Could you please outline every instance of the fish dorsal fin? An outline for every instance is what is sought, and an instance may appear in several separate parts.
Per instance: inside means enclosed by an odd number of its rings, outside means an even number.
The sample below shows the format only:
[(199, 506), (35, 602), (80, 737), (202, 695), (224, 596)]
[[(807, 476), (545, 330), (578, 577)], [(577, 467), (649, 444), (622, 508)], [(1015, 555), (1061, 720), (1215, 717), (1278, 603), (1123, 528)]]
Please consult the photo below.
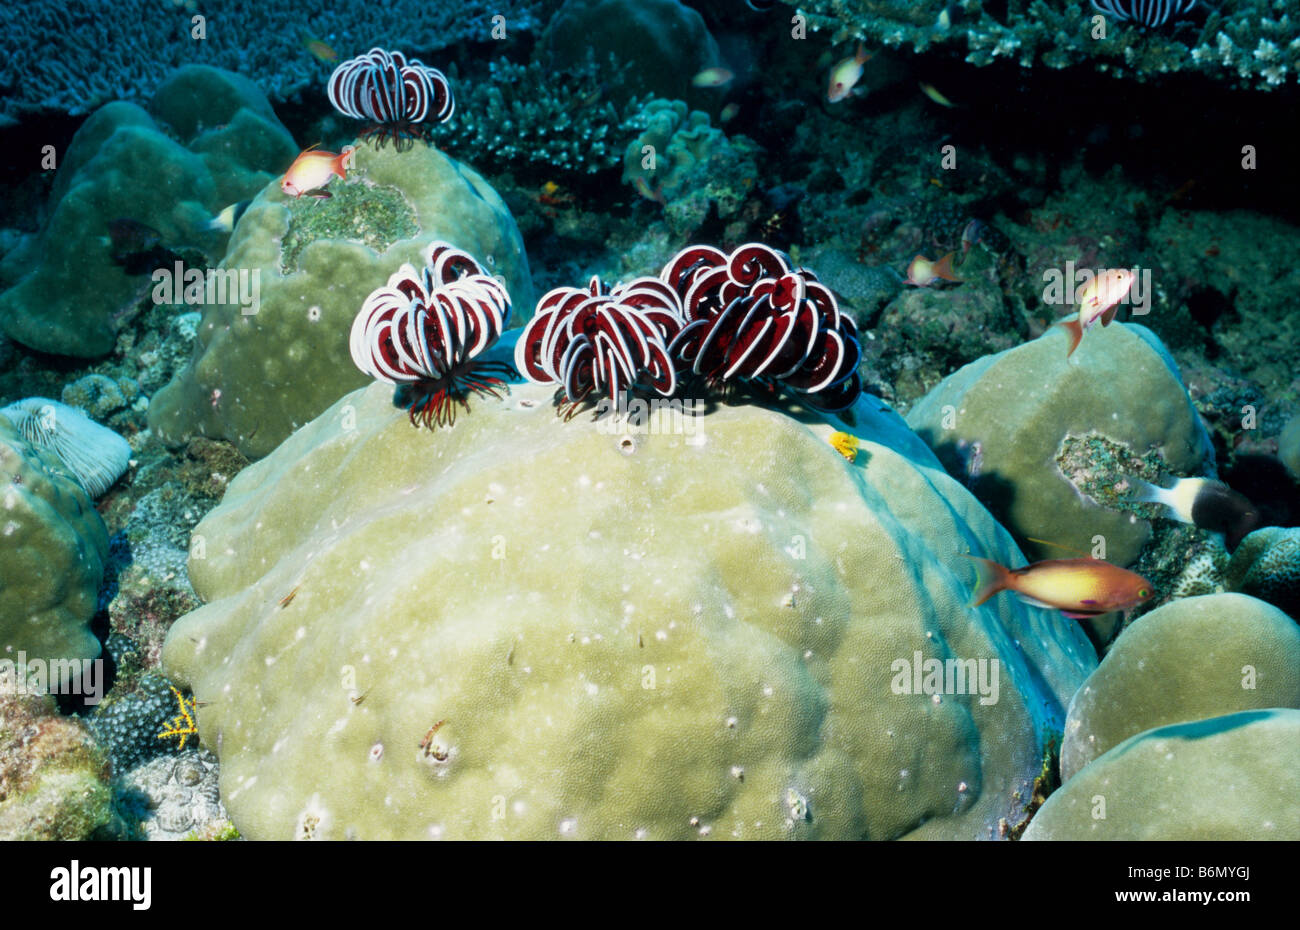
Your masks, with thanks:
[(1032, 537), (1025, 537), (1027, 540), (1061, 549), (1074, 554), (1082, 558), (1094, 558), (1089, 554), (1068, 546), (1050, 541)]

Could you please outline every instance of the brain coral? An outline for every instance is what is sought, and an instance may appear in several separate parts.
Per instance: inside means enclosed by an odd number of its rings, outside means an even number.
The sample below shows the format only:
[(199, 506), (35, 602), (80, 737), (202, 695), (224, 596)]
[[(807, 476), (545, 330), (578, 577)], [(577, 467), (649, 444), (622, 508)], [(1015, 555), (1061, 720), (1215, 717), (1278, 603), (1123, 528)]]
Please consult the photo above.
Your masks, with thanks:
[(1125, 630), (1071, 701), (1061, 752), (1061, 779), (1068, 780), (1087, 764), (1132, 735), (1167, 724), (1191, 721), (1245, 710), (1278, 707), (1300, 708), (1300, 630), (1288, 616), (1260, 600), (1237, 594), (1220, 594), (1181, 599), (1156, 609)]
[(1286, 612), (1293, 618), (1300, 618), (1300, 527), (1265, 527), (1248, 535), (1234, 553), (1225, 571), (1224, 580), (1229, 589), (1260, 598)]
[(204, 228), (210, 216), (232, 202), (250, 197), (294, 156), (295, 145), (257, 88), (241, 76), (202, 65), (179, 70), (158, 92), (153, 103), (158, 121), (134, 103), (110, 102), (86, 120), (61, 158), (50, 198), (48, 222), (28, 246), (15, 249), (0, 268), (0, 281), (11, 287), (0, 295), (0, 327), (15, 340), (43, 352), (90, 357), (108, 352), (114, 344), (116, 320), (149, 292), (150, 278), (128, 272), (116, 262), (108, 223), (127, 219), (156, 232), (164, 246), (190, 246), (215, 259), (224, 237)]
[(17, 651), (25, 651), (29, 659), (92, 659), (100, 654), (100, 644), (87, 627), (96, 607), (96, 597), (108, 552), (108, 536), (104, 523), (86, 493), (70, 470), (50, 451), (39, 450), (25, 441), (11, 421), (0, 415), (0, 573), (0, 656), (17, 660)]
[[(476, 401), (452, 429), (414, 430), (383, 384), (347, 395), (232, 482), (224, 501), (197, 527), (190, 569), (196, 590), (210, 602), (174, 625), (163, 648), (167, 673), (195, 691), (202, 741), (221, 755), (222, 796), (240, 833), (249, 838), (383, 838), (990, 837), (1021, 819), (1062, 704), (1096, 660), (1076, 626), (1008, 599), (968, 612), (969, 546), (1016, 559), (1010, 539), (892, 415), (860, 401), (856, 430), (866, 436), (853, 466), (830, 446), (832, 424), (753, 406), (719, 407), (695, 420), (654, 419), (660, 431), (554, 416), (548, 386), (515, 386), (506, 401)], [(1000, 695), (901, 693), (897, 664), (919, 657), (998, 660)]]
[(1144, 731), (1099, 757), (1048, 798), (1024, 832), (1024, 840), (1300, 840), (1300, 709), (1272, 709), (1248, 711)]
[(1062, 551), (1027, 541), (1032, 537), (1087, 552), (1093, 550), (1095, 535), (1105, 537), (1105, 559), (1123, 565), (1131, 564), (1151, 532), (1146, 523), (1101, 506), (1083, 495), (1059, 469), (1057, 459), (1068, 436), (1085, 437), (1096, 434), (1138, 456), (1154, 449), (1168, 472), (1186, 474), (1213, 467), (1212, 446), (1169, 355), (1151, 332), (1137, 325), (1115, 324), (1089, 332), (1068, 362), (1066, 333), (1058, 326), (1032, 342), (977, 360), (946, 378), (913, 407), (907, 421), (934, 448), (951, 472), (968, 481), (975, 493), (1018, 538), (1031, 558), (1062, 557)]
[(346, 182), (335, 178), (328, 201), (286, 198), (276, 182), (267, 186), (251, 204), (236, 229), (222, 268), (257, 273), (260, 293), (255, 307), (233, 301), (206, 306), (195, 353), (189, 365), (155, 396), (149, 411), (149, 425), (169, 441), (180, 442), (195, 434), (228, 439), (250, 458), (265, 455), (291, 432), (366, 379), (350, 361), (348, 333), (359, 309), (371, 290), (383, 286), (402, 263), (422, 264), (421, 254), (430, 242), (440, 238), (473, 255), (489, 272), (503, 277), (514, 301), (513, 323), (525, 321), (532, 309), (532, 289), (523, 244), (514, 220), (498, 195), (474, 170), (419, 142), (403, 153), (362, 143)]

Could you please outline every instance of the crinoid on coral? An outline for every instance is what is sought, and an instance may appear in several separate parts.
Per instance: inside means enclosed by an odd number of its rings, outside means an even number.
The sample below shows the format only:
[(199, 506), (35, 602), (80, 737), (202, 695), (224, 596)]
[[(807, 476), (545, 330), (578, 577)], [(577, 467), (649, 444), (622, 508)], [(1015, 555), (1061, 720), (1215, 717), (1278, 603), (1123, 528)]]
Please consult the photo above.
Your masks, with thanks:
[(133, 451), (125, 439), (111, 429), (93, 421), (78, 409), (48, 398), (30, 397), (0, 408), (0, 414), (9, 419), (24, 439), (35, 447), (53, 452), (92, 498), (102, 495), (127, 469)]
[(374, 135), (379, 146), (390, 138), (399, 149), (413, 140), (426, 138), (429, 127), (424, 124), (429, 120), (444, 122), (450, 118), (454, 110), (454, 99), (445, 74), (414, 59), (407, 60), (401, 52), (390, 52), (377, 47), (364, 54), (340, 64), (331, 75), (328, 84), (328, 96), (334, 107), (345, 115), (372, 122), (361, 135)]
[(611, 289), (592, 276), (587, 288), (561, 287), (543, 295), (533, 316), (516, 343), (516, 363), (525, 377), (538, 384), (560, 383), (566, 398), (557, 410), (570, 420), (587, 400), (597, 394), (607, 394), (613, 402), (620, 392), (643, 387), (668, 397), (675, 391), (677, 380), (668, 345), (684, 325), (678, 294), (658, 278), (642, 277)]
[(426, 267), (420, 271), (405, 263), (384, 286), (371, 293), (354, 321), (350, 339), (351, 356), (360, 370), (381, 381), (401, 385), (412, 423), (422, 422), (426, 427), (454, 424), (456, 401), (468, 409), (467, 396), (470, 391), (501, 397), (507, 379), (516, 375), (506, 363), (474, 360), (498, 340), (509, 320), (511, 305), (505, 286), (487, 274), (471, 256), (442, 241), (435, 241), (425, 250)]
[(750, 242), (728, 255), (710, 246), (691, 246), (678, 253), (663, 269), (660, 278), (680, 295), (686, 324), (671, 342), (670, 351), (677, 364), (715, 385), (740, 379), (771, 388), (782, 384), (804, 395), (811, 405), (827, 411), (845, 410), (862, 392), (862, 380), (857, 371), (861, 350), (855, 323), (839, 310), (835, 297), (808, 268), (794, 269), (783, 255), (764, 245)]
[(1172, 16), (1177, 17), (1189, 11), (1196, 6), (1196, 0), (1092, 0), (1092, 7), (1100, 12), (1113, 16), (1120, 21), (1133, 21), (1146, 26), (1163, 26)]

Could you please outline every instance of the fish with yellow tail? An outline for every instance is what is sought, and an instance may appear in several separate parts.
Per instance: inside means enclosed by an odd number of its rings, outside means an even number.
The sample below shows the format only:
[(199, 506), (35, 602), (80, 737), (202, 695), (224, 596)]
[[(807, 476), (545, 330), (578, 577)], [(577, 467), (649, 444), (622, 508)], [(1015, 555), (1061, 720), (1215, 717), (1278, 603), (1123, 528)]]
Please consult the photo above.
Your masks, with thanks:
[[(863, 73), (863, 66), (873, 55), (865, 51), (864, 47), (860, 42), (854, 55), (844, 58), (833, 67), (829, 77), (827, 99), (831, 103), (839, 102), (855, 92), (855, 88)], [(856, 93), (863, 94), (863, 90), (859, 89)]]
[(338, 154), (318, 149), (314, 146), (300, 153), (282, 179), (280, 188), (287, 196), (300, 197), (305, 194), (320, 199), (332, 197), (324, 188), (333, 175), (346, 179), (346, 170), (350, 167), (355, 154), (355, 147), (348, 145)]
[(1085, 619), (1132, 608), (1150, 599), (1155, 594), (1152, 585), (1141, 576), (1102, 560), (1083, 558), (1045, 560), (1016, 569), (1009, 569), (995, 561), (968, 555), (978, 566), (977, 590), (970, 607), (977, 607), (1002, 591), (1011, 591), (1028, 604), (1057, 610), (1070, 619)]
[(1116, 315), (1119, 303), (1129, 293), (1136, 276), (1133, 271), (1125, 269), (1107, 269), (1101, 271), (1078, 292), (1077, 299), (1080, 306), (1077, 316), (1073, 319), (1055, 324), (1066, 329), (1071, 340), (1067, 358), (1076, 350), (1085, 332), (1099, 322), (1103, 327), (1109, 325)]
[(920, 287), (928, 287), (937, 280), (942, 280), (959, 283), (964, 280), (956, 276), (952, 266), (955, 253), (950, 252), (936, 261), (931, 261), (919, 254), (911, 262), (908, 267), (905, 282)]
[(1178, 478), (1170, 488), (1162, 488), (1138, 478), (1128, 477), (1128, 481), (1134, 488), (1133, 501), (1163, 505), (1172, 518), (1208, 531), (1222, 534), (1227, 551), (1232, 552), (1245, 536), (1262, 525), (1262, 519), (1257, 509), (1248, 498), (1221, 482), (1205, 478)]

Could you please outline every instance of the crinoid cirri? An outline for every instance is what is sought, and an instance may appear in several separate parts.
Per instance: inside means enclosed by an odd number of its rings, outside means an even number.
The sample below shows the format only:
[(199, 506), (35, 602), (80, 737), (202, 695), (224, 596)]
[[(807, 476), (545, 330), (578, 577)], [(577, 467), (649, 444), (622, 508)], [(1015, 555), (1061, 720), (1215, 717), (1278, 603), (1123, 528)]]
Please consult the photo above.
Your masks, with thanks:
[(385, 285), (370, 293), (353, 323), (350, 340), (351, 357), (362, 371), (383, 382), (399, 385), (398, 400), (409, 409), (412, 424), (431, 428), (455, 424), (456, 403), (467, 409), (470, 392), (502, 398), (508, 389), (506, 379), (518, 377), (509, 364), (479, 358), (499, 337), (508, 324), (511, 308), (510, 296), (500, 281), (488, 275), (471, 256), (440, 240), (429, 245), (422, 271), (404, 263)]

